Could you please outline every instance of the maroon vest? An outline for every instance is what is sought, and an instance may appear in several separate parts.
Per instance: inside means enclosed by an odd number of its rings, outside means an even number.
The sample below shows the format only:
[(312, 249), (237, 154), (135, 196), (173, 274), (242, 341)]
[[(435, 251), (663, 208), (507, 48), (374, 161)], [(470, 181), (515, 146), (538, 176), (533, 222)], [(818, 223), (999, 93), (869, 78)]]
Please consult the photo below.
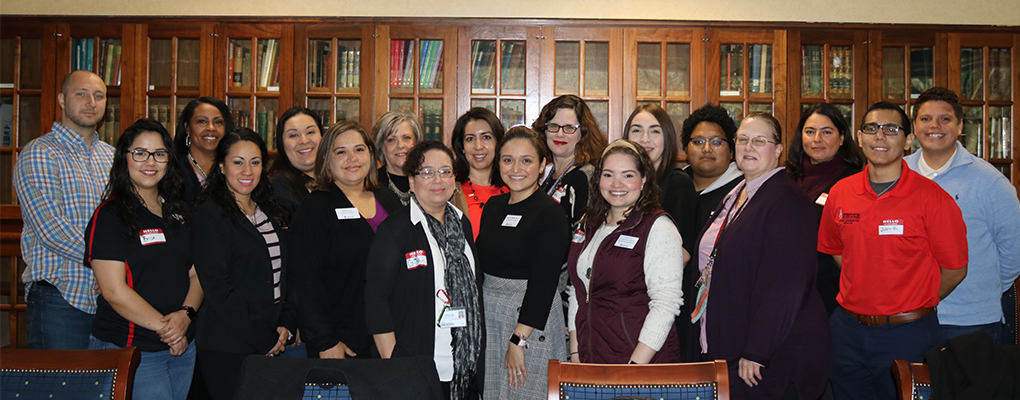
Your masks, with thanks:
[[(578, 277), (577, 264), (579, 255), (588, 244), (599, 226), (589, 223), (584, 228), (587, 233), (582, 243), (572, 242), (568, 262), (568, 272), (574, 288), (579, 308), (575, 320), (580, 362), (594, 363), (626, 364), (638, 343), (638, 338), (649, 310), (649, 301), (643, 268), (646, 239), (655, 220), (666, 213), (660, 209), (644, 215), (631, 214), (620, 227), (605, 238), (597, 250), (593, 263), (590, 284), (590, 295)], [(652, 359), (651, 363), (671, 363), (680, 362), (679, 344), (675, 324), (670, 330), (664, 344)], [(637, 243), (630, 249), (615, 245), (622, 235), (637, 237)]]

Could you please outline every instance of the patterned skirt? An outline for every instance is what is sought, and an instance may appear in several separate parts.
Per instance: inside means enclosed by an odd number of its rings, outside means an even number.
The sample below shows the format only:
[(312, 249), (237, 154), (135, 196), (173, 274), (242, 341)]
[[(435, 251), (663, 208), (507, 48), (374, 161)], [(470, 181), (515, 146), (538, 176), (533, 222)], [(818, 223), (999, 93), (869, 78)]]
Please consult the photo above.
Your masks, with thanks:
[(510, 337), (517, 325), (520, 309), (527, 286), (527, 280), (501, 278), (486, 274), (483, 287), (487, 341), (485, 360), (485, 382), (484, 399), (547, 399), (547, 382), (548, 360), (553, 359), (563, 361), (567, 359), (567, 338), (561, 302), (553, 299), (544, 330), (535, 329), (528, 339), (528, 346), (525, 350), (525, 366), (528, 376), (523, 388), (515, 390), (510, 387), (507, 372), (504, 365)]

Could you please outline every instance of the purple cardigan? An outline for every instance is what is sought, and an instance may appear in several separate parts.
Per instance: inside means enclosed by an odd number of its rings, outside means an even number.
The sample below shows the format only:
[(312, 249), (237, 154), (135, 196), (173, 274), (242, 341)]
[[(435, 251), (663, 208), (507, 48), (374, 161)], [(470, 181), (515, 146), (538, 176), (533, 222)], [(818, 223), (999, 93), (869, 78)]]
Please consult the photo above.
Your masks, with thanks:
[[(689, 315), (685, 315), (688, 329), (685, 360), (690, 361), (725, 359), (728, 364), (733, 398), (778, 398), (791, 380), (796, 385), (802, 398), (817, 398), (823, 393), (830, 371), (830, 333), (825, 310), (815, 286), (817, 266), (817, 218), (810, 200), (793, 180), (779, 172), (766, 180), (739, 216), (719, 238), (710, 294), (706, 313), (708, 354), (700, 354), (700, 323), (690, 324)], [(739, 358), (745, 358), (763, 365), (763, 378), (755, 388), (749, 388), (737, 375)], [(696, 251), (687, 268), (696, 268), (701, 262)], [(718, 207), (714, 215), (718, 216), (721, 211)]]

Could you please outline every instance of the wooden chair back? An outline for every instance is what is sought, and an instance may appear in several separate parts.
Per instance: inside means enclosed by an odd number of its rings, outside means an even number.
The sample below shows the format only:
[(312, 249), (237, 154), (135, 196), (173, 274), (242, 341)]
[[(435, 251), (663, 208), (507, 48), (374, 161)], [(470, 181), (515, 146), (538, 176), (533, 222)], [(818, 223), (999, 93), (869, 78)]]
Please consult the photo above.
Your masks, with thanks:
[(691, 398), (729, 400), (729, 386), (727, 364), (722, 360), (710, 362), (671, 364), (647, 364), (643, 365), (562, 363), (556, 360), (549, 360), (547, 400), (560, 400), (569, 398), (573, 400), (623, 398), (683, 399)]
[(0, 385), (3, 389), (2, 399), (49, 398), (88, 398), (122, 400), (131, 399), (134, 374), (140, 360), (140, 351), (135, 346), (122, 349), (102, 350), (40, 350), (6, 349), (0, 350)]
[(894, 360), (892, 371), (896, 383), (897, 395), (898, 400), (926, 400), (931, 398), (932, 388), (928, 365), (924, 363), (911, 363), (904, 360)]

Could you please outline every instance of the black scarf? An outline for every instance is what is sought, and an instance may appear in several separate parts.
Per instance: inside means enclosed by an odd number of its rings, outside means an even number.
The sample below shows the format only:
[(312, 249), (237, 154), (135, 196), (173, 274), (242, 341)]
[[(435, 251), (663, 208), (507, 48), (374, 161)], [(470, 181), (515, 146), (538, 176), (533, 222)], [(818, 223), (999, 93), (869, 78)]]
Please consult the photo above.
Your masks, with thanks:
[[(454, 308), (464, 308), (467, 315), (467, 327), (452, 329), (454, 365), (454, 375), (451, 384), (451, 399), (465, 399), (472, 378), (477, 370), (477, 361), (480, 357), (483, 337), (481, 313), (479, 311), (479, 293), (470, 263), (465, 254), (466, 238), (457, 214), (452, 205), (446, 203), (443, 224), (427, 212), (422, 212), (426, 217), (429, 229), (443, 253), (445, 264), (444, 284), (450, 299), (450, 306)], [(417, 199), (412, 197), (417, 204)]]

